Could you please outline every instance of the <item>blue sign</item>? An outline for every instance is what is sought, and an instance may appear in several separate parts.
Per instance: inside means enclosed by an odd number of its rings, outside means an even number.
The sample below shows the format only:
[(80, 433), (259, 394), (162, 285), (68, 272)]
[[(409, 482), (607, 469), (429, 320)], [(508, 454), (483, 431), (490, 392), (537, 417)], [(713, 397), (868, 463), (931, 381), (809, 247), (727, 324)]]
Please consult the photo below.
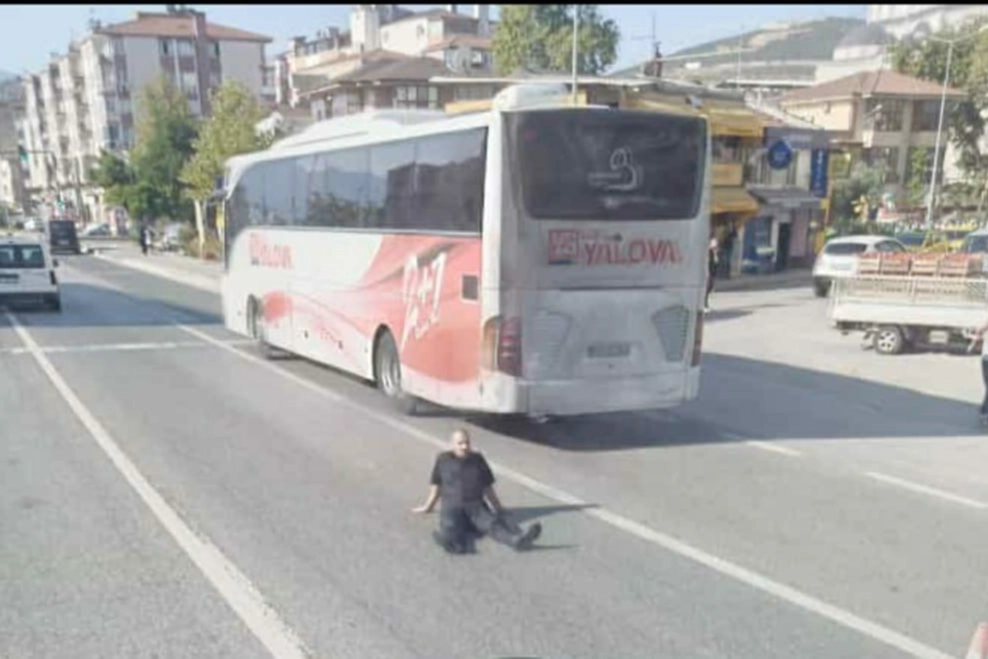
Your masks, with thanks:
[(828, 191), (828, 179), (829, 151), (826, 149), (813, 149), (811, 153), (810, 189), (812, 194), (817, 197), (822, 198), (827, 197)]
[(767, 151), (767, 158), (769, 165), (772, 169), (787, 169), (790, 165), (792, 161), (793, 153), (792, 149), (786, 140), (780, 139), (773, 144)]

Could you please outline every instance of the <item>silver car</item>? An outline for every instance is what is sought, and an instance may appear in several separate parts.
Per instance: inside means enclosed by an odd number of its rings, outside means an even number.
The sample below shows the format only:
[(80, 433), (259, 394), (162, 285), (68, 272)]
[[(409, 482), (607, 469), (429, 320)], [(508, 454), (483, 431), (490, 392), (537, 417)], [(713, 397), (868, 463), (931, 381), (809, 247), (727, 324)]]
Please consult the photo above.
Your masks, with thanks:
[(887, 236), (861, 235), (835, 238), (827, 242), (817, 257), (813, 270), (813, 285), (816, 296), (824, 297), (828, 294), (832, 281), (837, 278), (852, 275), (855, 271), (858, 255), (875, 252), (886, 253), (903, 253), (907, 251), (906, 247), (896, 239)]

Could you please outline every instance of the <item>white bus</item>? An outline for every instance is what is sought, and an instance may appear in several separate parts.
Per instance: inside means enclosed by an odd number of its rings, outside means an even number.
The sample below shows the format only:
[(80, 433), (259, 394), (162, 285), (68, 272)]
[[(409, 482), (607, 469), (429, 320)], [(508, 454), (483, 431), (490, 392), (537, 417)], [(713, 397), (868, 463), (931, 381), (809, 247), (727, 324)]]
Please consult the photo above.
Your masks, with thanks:
[(371, 380), (403, 411), (412, 412), (416, 398), (471, 411), (551, 416), (672, 407), (697, 396), (709, 224), (710, 143), (706, 120), (688, 114), (643, 112), (571, 105), (564, 89), (524, 85), (502, 90), (487, 112), (458, 116), (426, 111), (389, 111), (325, 121), (260, 153), (234, 158), (228, 164), (223, 194), (226, 271), (221, 289), (226, 327), (255, 339), (266, 353), (272, 346)]

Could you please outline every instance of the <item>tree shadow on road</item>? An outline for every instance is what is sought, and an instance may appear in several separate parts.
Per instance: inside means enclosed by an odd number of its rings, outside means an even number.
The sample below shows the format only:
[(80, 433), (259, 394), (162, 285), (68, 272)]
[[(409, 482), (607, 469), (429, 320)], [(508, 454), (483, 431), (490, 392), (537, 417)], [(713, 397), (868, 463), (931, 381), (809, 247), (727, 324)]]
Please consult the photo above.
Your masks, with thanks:
[[(498, 434), (567, 451), (588, 452), (669, 446), (715, 444), (750, 440), (859, 439), (979, 436), (985, 433), (977, 424), (977, 406), (964, 402), (842, 375), (733, 356), (706, 353), (704, 359), (700, 395), (696, 401), (672, 410), (565, 417), (544, 425), (522, 417), (474, 416), (469, 422)], [(978, 376), (972, 376), (972, 386), (979, 386)], [(917, 382), (924, 374), (916, 373)]]

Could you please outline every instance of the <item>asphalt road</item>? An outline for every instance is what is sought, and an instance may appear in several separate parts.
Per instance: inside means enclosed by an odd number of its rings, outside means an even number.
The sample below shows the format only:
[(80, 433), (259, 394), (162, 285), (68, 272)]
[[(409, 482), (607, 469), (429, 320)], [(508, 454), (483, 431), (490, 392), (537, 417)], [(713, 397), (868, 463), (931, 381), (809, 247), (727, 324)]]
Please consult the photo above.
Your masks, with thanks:
[[(369, 386), (300, 359), (261, 361), (250, 346), (221, 328), (217, 295), (91, 257), (62, 258), (63, 314), (16, 310), (0, 320), (0, 657), (233, 657), (309, 655), (319, 657), (937, 657), (962, 655), (975, 625), (988, 616), (988, 538), (981, 530), (988, 514), (988, 450), (974, 419), (981, 392), (976, 358), (924, 354), (887, 358), (859, 349), (858, 340), (826, 329), (825, 304), (803, 288), (716, 294), (709, 320), (701, 399), (678, 410), (572, 419), (545, 427), (454, 416), (437, 409), (411, 420), (392, 414)], [(451, 429), (465, 422), (496, 469), (502, 499), (521, 522), (542, 520), (541, 550), (519, 555), (483, 540), (475, 557), (446, 557), (429, 538), (435, 519), (408, 512), (423, 499), (433, 456)]]

